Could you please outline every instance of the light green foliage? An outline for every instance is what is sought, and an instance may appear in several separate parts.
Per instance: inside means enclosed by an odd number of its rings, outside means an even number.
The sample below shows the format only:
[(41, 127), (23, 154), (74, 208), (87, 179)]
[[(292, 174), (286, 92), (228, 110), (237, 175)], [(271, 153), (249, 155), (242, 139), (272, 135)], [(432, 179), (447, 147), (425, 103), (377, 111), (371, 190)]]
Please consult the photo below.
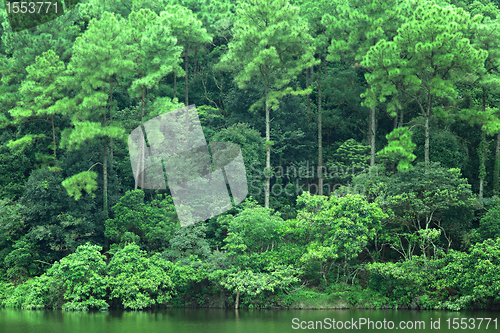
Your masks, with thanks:
[(105, 234), (112, 242), (121, 243), (135, 242), (142, 247), (148, 250), (161, 251), (166, 248), (175, 231), (179, 227), (174, 205), (170, 196), (163, 198), (161, 197), (150, 202), (145, 202), (145, 193), (141, 190), (128, 191), (112, 209), (115, 215), (114, 219), (108, 219), (105, 223)]
[(109, 304), (105, 301), (107, 282), (105, 274), (106, 267), (105, 258), (99, 251), (103, 249), (98, 246), (88, 243), (77, 248), (75, 252), (57, 262), (47, 271), (46, 275), (62, 283), (65, 289), (64, 298), (68, 302), (63, 305), (63, 309), (72, 310), (81, 310), (108, 308)]
[(110, 299), (119, 299), (124, 308), (134, 310), (148, 308), (155, 305), (166, 305), (172, 295), (174, 284), (169, 275), (172, 270), (172, 264), (164, 259), (158, 254), (150, 257), (135, 244), (128, 244), (122, 249), (116, 252), (110, 262), (107, 268), (109, 276), (109, 287), (111, 290)]
[(429, 120), (433, 113), (433, 105), (438, 99), (445, 100), (457, 99), (457, 92), (456, 85), (458, 76), (483, 70), (488, 52), (474, 48), (466, 36), (479, 17), (470, 18), (470, 14), (460, 8), (442, 7), (430, 2), (424, 2), (416, 9), (409, 20), (401, 26), (393, 40), (382, 39), (368, 51), (361, 64), (370, 69), (370, 73), (366, 74), (366, 79), (370, 87), (363, 96), (366, 100), (364, 104), (371, 107), (386, 101), (386, 96), (393, 96), (388, 111), (392, 112), (400, 102), (399, 91), (418, 104), (421, 114), (425, 119), (426, 136), (425, 149), (425, 162), (429, 163)]
[(224, 38), (230, 37), (231, 29), (236, 18), (235, 13), (235, 3), (230, 0), (213, 0), (209, 2), (205, 2), (201, 4), (201, 11), (198, 13), (209, 34), (220, 36)]
[[(16, 33), (9, 26), (4, 8), (0, 8), (0, 296), (0, 305), (18, 308), (84, 310), (114, 308), (134, 310), (175, 306), (225, 306), (258, 307), (293, 306), (412, 307), (453, 310), (500, 306), (498, 275), (499, 221), (498, 195), (500, 168), (500, 79), (500, 11), (497, 0), (243, 0), (84, 0), (55, 21)], [(189, 104), (195, 103), (207, 142), (231, 142), (241, 147), (251, 198), (216, 217), (180, 229), (172, 198), (163, 190), (130, 191), (135, 185), (126, 138), (131, 131), (154, 117)], [(166, 169), (193, 180), (206, 172), (195, 153), (184, 158), (163, 160)], [(324, 179), (333, 195), (325, 196), (299, 192), (318, 187)], [(166, 141), (160, 128), (148, 133), (147, 144)], [(327, 175), (315, 171), (324, 164)]]
[(500, 238), (489, 239), (472, 247), (469, 254), (453, 251), (443, 259), (446, 265), (441, 272), (441, 280), (437, 281), (437, 285), (447, 285), (458, 291), (459, 296), (456, 300), (445, 302), (444, 307), (454, 310), (459, 310), (474, 305), (481, 308), (488, 308), (492, 303), (496, 303), (500, 301), (500, 283), (498, 279), (498, 271), (500, 267)]
[(76, 96), (71, 100), (69, 110), (74, 127), (65, 129), (62, 133), (61, 147), (70, 150), (78, 148), (86, 142), (96, 139), (102, 139), (103, 193), (103, 208), (105, 217), (107, 217), (108, 207), (108, 154), (109, 140), (117, 139), (123, 141), (126, 137), (124, 128), (118, 123), (113, 121), (113, 106), (117, 102), (113, 100), (113, 89), (122, 86), (125, 78), (129, 77), (135, 63), (126, 58), (127, 53), (131, 51), (130, 45), (127, 45), (127, 32), (125, 20), (108, 12), (104, 12), (100, 20), (92, 19), (89, 23), (88, 28), (82, 36), (77, 38), (73, 47), (74, 53), (68, 66), (69, 71), (78, 90)]
[[(63, 181), (62, 184), (66, 189), (69, 196), (75, 198), (75, 200), (79, 200), (82, 195), (82, 191), (84, 191), (88, 194), (92, 194), (98, 188), (96, 180), (97, 176), (97, 173), (90, 171), (84, 171), (68, 178)], [(95, 195), (92, 196), (95, 197)]]
[[(126, 54), (130, 51), (126, 43), (127, 39), (125, 23), (113, 14), (105, 12), (100, 20), (92, 19), (88, 28), (82, 36), (77, 38), (74, 47), (74, 54), (68, 67), (76, 82), (81, 88), (72, 103), (76, 106), (71, 110), (76, 128), (71, 131), (73, 135), (65, 135), (61, 147), (77, 145), (86, 140), (96, 137), (106, 137), (124, 138), (124, 131), (116, 124), (108, 124), (106, 118), (109, 114), (111, 88), (117, 85), (117, 81), (127, 75), (133, 67), (132, 61), (127, 59)], [(80, 140), (77, 135), (84, 135)]]
[(182, 47), (176, 45), (177, 41), (170, 28), (170, 24), (165, 17), (160, 18), (156, 13), (148, 9), (141, 9), (136, 11), (132, 11), (128, 17), (128, 43), (132, 49), (127, 55), (128, 58), (133, 60), (135, 72), (134, 80), (129, 89), (130, 95), (136, 97), (140, 98), (147, 88), (150, 90), (158, 85), (161, 80), (170, 73), (175, 70), (177, 72), (182, 70), (179, 66), (180, 59), (179, 58), (182, 51)]
[[(28, 29), (18, 32), (13, 32), (6, 21), (2, 22), (3, 27), (2, 32), (2, 44), (0, 58), (0, 73), (1, 78), (0, 85), (0, 111), (0, 126), (3, 127), (9, 124), (12, 119), (9, 119), (4, 112), (16, 108), (17, 102), (22, 101), (24, 97), (19, 90), (22, 84), (27, 78), (28, 73), (27, 68), (34, 65), (37, 57), (44, 57), (42, 53), (53, 51), (59, 58), (62, 62), (67, 62), (71, 56), (72, 52), (72, 44), (74, 40), (80, 33), (79, 21), (81, 18), (79, 11), (72, 11), (67, 13), (55, 20), (50, 21), (33, 29)], [(3, 7), (1, 12), (6, 13)], [(54, 69), (49, 68), (48, 73)], [(40, 66), (36, 72), (40, 72)]]
[(276, 246), (277, 247), (279, 241), (278, 232), (284, 222), (281, 218), (279, 213), (273, 213), (270, 209), (258, 206), (253, 202), (249, 202), (247, 207), (230, 221), (228, 227), (228, 235), (225, 240), (226, 244), (224, 248), (231, 254), (254, 253), (260, 253), (271, 250)]
[(415, 160), (416, 157), (413, 153), (413, 151), (416, 146), (411, 140), (412, 133), (408, 127), (401, 127), (394, 130), (389, 134), (386, 137), (388, 141), (388, 145), (382, 150), (377, 154), (382, 156), (386, 156), (399, 161), (397, 167), (399, 171), (404, 172), (413, 169), (413, 165), (410, 164)]
[(13, 119), (13, 124), (17, 124), (22, 121), (44, 121), (47, 116), (51, 116), (52, 130), (52, 135), (48, 136), (43, 134), (36, 135), (28, 134), (21, 138), (16, 140), (11, 140), (8, 144), (10, 149), (20, 146), (24, 147), (28, 144), (32, 144), (35, 138), (43, 138), (52, 140), (52, 148), (55, 156), (57, 146), (54, 119), (54, 115), (64, 113), (64, 104), (68, 99), (64, 94), (66, 87), (63, 75), (66, 68), (64, 62), (60, 61), (58, 56), (52, 49), (36, 57), (35, 63), (26, 68), (28, 75), (19, 88), (19, 94), (24, 97), (18, 102), (16, 107), (8, 111)]
[(333, 195), (328, 198), (323, 196), (311, 196), (308, 191), (297, 198), (297, 203), (300, 208), (297, 217), (297, 228), (303, 232), (302, 236), (307, 243), (307, 252), (302, 256), (301, 261), (306, 264), (320, 263), (320, 275), (326, 282), (328, 273), (334, 263), (338, 260), (344, 264), (346, 264), (358, 255), (376, 235), (381, 228), (383, 220), (389, 217), (376, 203), (368, 203), (362, 195), (348, 195), (344, 197), (338, 197)]
[(306, 95), (307, 90), (296, 90), (285, 86), (305, 69), (317, 63), (313, 58), (314, 47), (312, 38), (307, 31), (307, 23), (298, 15), (298, 7), (292, 6), (285, 0), (276, 1), (254, 0), (242, 4), (238, 12), (237, 19), (233, 29), (233, 40), (229, 45), (229, 51), (221, 60), (220, 68), (235, 69), (241, 69), (235, 78), (240, 89), (245, 89), (249, 81), (257, 80), (269, 89), (269, 96), (264, 96), (251, 106), (252, 110), (262, 106), (264, 102), (273, 109), (277, 108), (279, 99), (289, 94), (297, 94)]
[(176, 76), (185, 76), (185, 104), (189, 105), (188, 92), (188, 57), (192, 51), (195, 51), (203, 46), (203, 45), (212, 41), (212, 37), (207, 32), (206, 28), (202, 28), (202, 23), (191, 10), (181, 5), (173, 4), (175, 5), (167, 5), (162, 13), (160, 13), (160, 17), (163, 22), (169, 26), (173, 36), (177, 39), (177, 45), (183, 47), (183, 51), (181, 55), (184, 59), (184, 71), (181, 71), (174, 67), (174, 72)]
[(417, 2), (396, 0), (386, 1), (369, 1), (352, 0), (348, 1), (335, 1), (333, 6), (334, 10), (328, 12), (323, 16), (322, 23), (326, 28), (326, 34), (332, 38), (327, 60), (332, 61), (339, 61), (345, 63), (359, 62), (363, 60), (369, 49), (378, 41), (382, 39), (392, 39), (400, 25), (408, 19), (408, 14), (412, 12)]
[(370, 279), (369, 286), (374, 290), (382, 293), (386, 295), (391, 295), (391, 305), (396, 308), (399, 306), (408, 306), (419, 296), (420, 300), (419, 306), (424, 309), (433, 309), (437, 304), (439, 300), (429, 299), (429, 297), (435, 289), (434, 285), (438, 277), (438, 271), (442, 266), (438, 261), (432, 260), (430, 261), (422, 256), (413, 256), (411, 260), (395, 263), (388, 262), (386, 263), (376, 263), (368, 264), (367, 268), (370, 272)]
[(282, 266), (280, 267), (275, 267), (274, 270), (268, 273), (256, 273), (250, 270), (242, 270), (235, 273), (231, 273), (225, 277), (220, 282), (220, 284), (229, 290), (251, 296), (255, 296), (265, 291), (269, 291), (273, 292), (280, 289), (287, 289), (290, 285), (299, 281), (296, 275), (297, 275), (298, 271), (291, 267)]

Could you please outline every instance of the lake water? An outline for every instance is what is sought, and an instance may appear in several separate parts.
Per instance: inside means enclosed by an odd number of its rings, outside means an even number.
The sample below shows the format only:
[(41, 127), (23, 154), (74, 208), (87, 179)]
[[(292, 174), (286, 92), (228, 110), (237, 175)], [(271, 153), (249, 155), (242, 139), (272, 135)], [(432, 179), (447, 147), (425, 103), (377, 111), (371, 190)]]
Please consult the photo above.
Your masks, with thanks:
[(176, 309), (152, 311), (67, 312), (63, 311), (36, 311), (5, 309), (0, 309), (0, 333), (159, 333), (171, 332), (180, 333), (277, 333), (304, 331), (312, 332), (331, 331), (333, 325), (336, 331), (347, 331), (366, 332), (399, 330), (403, 329), (424, 332), (449, 331), (500, 332), (500, 311), (464, 311), (458, 312), (395, 310), (252, 310), (202, 309)]

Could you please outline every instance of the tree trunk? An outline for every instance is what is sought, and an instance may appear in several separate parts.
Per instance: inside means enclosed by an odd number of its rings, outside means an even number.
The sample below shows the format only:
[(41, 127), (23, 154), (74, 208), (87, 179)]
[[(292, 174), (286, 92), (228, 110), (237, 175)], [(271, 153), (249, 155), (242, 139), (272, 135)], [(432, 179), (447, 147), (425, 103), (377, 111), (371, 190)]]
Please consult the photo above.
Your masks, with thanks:
[[(266, 81), (265, 92), (265, 100), (266, 134), (266, 171), (270, 169), (270, 147), (269, 143), (270, 139), (270, 114), (268, 97), (269, 91), (269, 85)], [(270, 177), (265, 173), (265, 190), (264, 188), (265, 194), (265, 208), (269, 208), (270, 183)]]
[(486, 177), (486, 168), (485, 164), (487, 156), (489, 152), (488, 148), (489, 144), (486, 140), (486, 133), (483, 129), (482, 132), (482, 136), (479, 151), (480, 158), (479, 177), (480, 182), (479, 183), (479, 200), (481, 204), (483, 200), (484, 188), (484, 181)]
[[(486, 139), (486, 132), (482, 129), (482, 134), (480, 146), (480, 156), (479, 181), (480, 179), (479, 186), (479, 201), (482, 205), (483, 198), (484, 188), (484, 180), (486, 176), (485, 163), (486, 158), (488, 150)], [(482, 107), (482, 111), (485, 112), (486, 104), (486, 92), (483, 87)]]
[[(141, 180), (141, 189), (145, 190), (144, 189), (144, 174), (141, 175), (141, 170), (143, 170), (145, 163), (144, 161), (145, 157), (145, 151), (144, 140), (141, 144), (140, 151), (141, 156), (138, 158), (137, 165), (137, 170), (139, 171), (138, 175), (138, 179), (136, 179), (135, 184), (135, 188), (133, 189), (137, 190), (139, 179)], [(144, 87), (142, 90), (142, 98), (141, 123), (141, 127), (144, 121), (145, 109), (145, 98)]]
[(325, 80), (327, 77), (327, 63), (325, 58), (324, 64), (324, 68)]
[(176, 97), (176, 74), (174, 71), (174, 100)]
[(190, 105), (188, 103), (188, 56), (186, 51), (186, 53), (184, 62), (185, 68), (185, 106), (186, 106)]
[(321, 70), (321, 56), (320, 59), (318, 77), (318, 191), (319, 195), (323, 195), (323, 175), (322, 171), (323, 163), (323, 158), (322, 135), (322, 112), (321, 80), (322, 73)]
[(103, 206), (104, 216), (106, 220), (108, 217), (108, 186), (108, 175), (107, 168), (108, 160), (107, 151), (108, 147), (107, 142), (107, 137), (104, 137), (103, 150)]
[[(113, 138), (110, 138), (109, 147), (110, 151), (109, 162), (111, 166), (112, 169), (113, 165)], [(113, 96), (112, 92), (113, 90), (111, 85), (110, 100), (110, 111), (109, 109), (110, 115), (110, 126), (113, 122), (112, 106)]]
[[(310, 94), (307, 94), (307, 112), (308, 118), (311, 123), (312, 119), (312, 118), (310, 106)], [(308, 67), (306, 70), (306, 89), (309, 88), (309, 78), (310, 70)]]
[(399, 110), (400, 112), (398, 128), (399, 128), (403, 127), (404, 113), (404, 107), (403, 109), (404, 101), (404, 93), (401, 97), (402, 102), (401, 100), (400, 110)]
[(370, 166), (372, 169), (375, 165), (375, 141), (376, 123), (375, 114), (376, 116), (375, 108), (373, 107), (371, 108), (370, 109), (370, 144), (371, 148), (370, 161)]
[(54, 118), (54, 114), (52, 114), (51, 117), (52, 130), (53, 142), (53, 154), (55, 158), (57, 157), (56, 152), (57, 148), (56, 141), (55, 133)]
[(427, 164), (428, 165), (430, 161), (429, 157), (430, 143), (430, 126), (429, 122), (430, 118), (430, 111), (428, 110), (425, 114), (425, 139), (424, 156), (425, 164)]
[(235, 309), (238, 309), (239, 308), (239, 304), (240, 290), (238, 289), (237, 291), (235, 305)]
[(494, 174), (493, 177), (493, 186), (494, 194), (497, 195), (499, 194), (500, 172), (500, 132), (498, 132), (497, 135), (496, 149), (495, 156)]

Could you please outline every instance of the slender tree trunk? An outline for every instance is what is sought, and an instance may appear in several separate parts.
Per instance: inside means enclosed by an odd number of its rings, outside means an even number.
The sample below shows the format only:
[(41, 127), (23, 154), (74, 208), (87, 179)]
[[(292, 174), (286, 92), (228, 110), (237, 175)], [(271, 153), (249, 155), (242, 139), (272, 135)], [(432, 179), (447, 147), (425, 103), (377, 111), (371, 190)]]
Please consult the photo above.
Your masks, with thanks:
[(323, 163), (323, 158), (322, 135), (322, 109), (321, 82), (321, 78), (322, 74), (321, 69), (321, 56), (320, 59), (318, 75), (318, 191), (319, 195), (323, 195), (323, 175), (322, 171)]
[(326, 59), (325, 57), (324, 66), (324, 70), (325, 80), (327, 77), (327, 64)]
[(405, 98), (404, 93), (401, 97), (401, 101), (400, 110), (399, 110), (400, 112), (398, 128), (399, 128), (403, 127), (404, 113), (404, 96)]
[(107, 220), (108, 216), (108, 194), (108, 174), (107, 170), (108, 158), (107, 151), (108, 147), (107, 142), (107, 137), (104, 137), (103, 150), (103, 207), (104, 215)]
[[(311, 123), (312, 119), (312, 118), (310, 106), (310, 94), (307, 94), (307, 112), (308, 118)], [(306, 70), (306, 89), (309, 88), (309, 76), (310, 70), (308, 67)]]
[[(138, 159), (137, 163), (138, 177), (135, 182), (135, 188), (133, 189), (137, 190), (139, 182), (139, 178), (141, 182), (141, 189), (144, 189), (144, 174), (142, 174), (141, 169), (142, 171), (144, 166), (145, 152), (145, 148), (144, 141), (141, 141), (141, 146), (139, 151), (141, 156)], [(142, 106), (141, 115), (141, 127), (144, 121), (145, 107), (145, 98), (144, 87), (142, 90), (142, 103), (141, 108)]]
[(494, 170), (493, 181), (493, 186), (494, 194), (497, 195), (499, 194), (500, 176), (500, 132), (498, 132), (497, 135), (496, 145), (495, 160)]
[(51, 117), (52, 132), (53, 140), (53, 154), (56, 159), (57, 157), (56, 153), (57, 147), (56, 142), (55, 131), (54, 118), (54, 114), (52, 114)]
[[(265, 92), (265, 106), (266, 128), (266, 170), (270, 170), (270, 152), (271, 148), (269, 144), (270, 138), (270, 113), (268, 97), (269, 91), (269, 85), (266, 81)], [(266, 176), (265, 185), (265, 208), (269, 208), (270, 183), (270, 177)]]
[(484, 186), (484, 180), (486, 172), (485, 171), (485, 162), (487, 154), (486, 135), (485, 131), (483, 129), (482, 131), (482, 137), (480, 145), (480, 155), (479, 182), (479, 202), (483, 203), (482, 202), (483, 200)]
[(424, 156), (425, 163), (427, 166), (430, 162), (429, 154), (430, 146), (430, 122), (429, 124), (430, 116), (430, 111), (428, 110), (425, 114), (425, 137)]
[[(109, 160), (111, 168), (112, 170), (113, 164), (113, 138), (110, 138), (109, 146), (110, 148), (110, 155)], [(114, 123), (113, 122), (112, 106), (113, 96), (112, 92), (113, 90), (111, 85), (110, 100), (110, 111), (109, 109), (110, 115), (110, 124)]]
[(176, 74), (174, 71), (174, 100), (176, 97), (176, 82), (177, 82), (176, 78)]
[(184, 62), (185, 70), (185, 106), (186, 106), (190, 105), (188, 103), (188, 56), (186, 51), (186, 53)]
[(376, 118), (376, 112), (374, 107), (373, 107), (371, 108), (370, 109), (370, 144), (371, 148), (370, 161), (370, 166), (372, 169), (375, 165), (375, 139), (376, 125), (376, 121), (375, 116)]
[[(142, 90), (142, 101), (141, 120), (141, 127), (144, 122), (145, 110), (145, 98), (144, 87)], [(145, 167), (145, 145), (144, 145), (141, 150), (141, 159), (140, 157), (141, 163), (141, 169), (142, 171)], [(144, 173), (141, 178), (141, 188), (144, 192), (145, 182), (145, 173)]]
[(397, 128), (398, 124), (398, 114), (397, 112), (393, 120), (393, 130), (397, 129), (398, 127)]
[(239, 304), (240, 290), (238, 289), (237, 291), (235, 305), (235, 309), (238, 309), (239, 308)]

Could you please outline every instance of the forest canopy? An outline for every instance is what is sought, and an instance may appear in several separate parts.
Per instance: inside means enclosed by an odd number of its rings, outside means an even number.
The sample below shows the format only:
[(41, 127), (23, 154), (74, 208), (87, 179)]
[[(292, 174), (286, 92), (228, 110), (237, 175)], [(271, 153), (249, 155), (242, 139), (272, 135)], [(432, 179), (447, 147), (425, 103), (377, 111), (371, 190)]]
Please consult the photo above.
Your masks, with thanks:
[[(58, 13), (30, 16), (6, 6), (0, 10), (0, 305), (28, 309), (57, 308), (80, 310), (117, 308), (136, 309), (175, 306), (241, 307), (349, 307), (441, 309), (496, 308), (500, 307), (500, 72), (500, 9), (498, 0), (314, 0), (102, 0), (60, 1)], [(149, 189), (134, 177), (128, 142), (129, 133), (156, 117), (194, 104), (206, 142), (230, 142), (240, 147), (247, 179), (247, 199), (219, 215), (188, 226), (181, 226), (171, 189)]]

